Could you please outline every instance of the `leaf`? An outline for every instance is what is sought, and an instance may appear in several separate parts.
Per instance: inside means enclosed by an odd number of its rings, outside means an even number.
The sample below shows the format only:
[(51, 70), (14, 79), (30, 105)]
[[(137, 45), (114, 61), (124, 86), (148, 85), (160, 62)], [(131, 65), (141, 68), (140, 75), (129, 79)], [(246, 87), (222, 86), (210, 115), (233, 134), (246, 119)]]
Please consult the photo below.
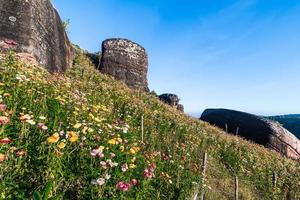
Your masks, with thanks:
[(47, 200), (49, 196), (53, 186), (53, 183), (52, 182), (48, 182), (44, 191), (43, 198), (41, 199), (46, 200)]
[(33, 194), (33, 199), (36, 200), (42, 200), (42, 199), (41, 195), (37, 192), (35, 191)]

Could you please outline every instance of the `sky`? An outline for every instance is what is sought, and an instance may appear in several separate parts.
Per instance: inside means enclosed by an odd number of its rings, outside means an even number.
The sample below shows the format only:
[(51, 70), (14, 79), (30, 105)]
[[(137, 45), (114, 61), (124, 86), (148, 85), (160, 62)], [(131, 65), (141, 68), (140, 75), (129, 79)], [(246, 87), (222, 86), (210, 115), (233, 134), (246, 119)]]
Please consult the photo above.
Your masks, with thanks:
[(179, 96), (186, 112), (196, 115), (208, 108), (225, 108), (243, 111), (261, 115), (270, 115), (300, 113), (300, 20), (300, 0), (294, 0), (199, 0), (60, 0), (53, 0), (54, 5), (58, 10), (63, 20), (70, 19), (69, 37), (72, 42), (91, 52), (101, 51), (101, 42), (108, 38), (127, 38), (140, 44), (147, 50), (149, 61), (148, 78), (150, 90), (155, 90), (158, 94), (167, 93), (174, 93)]

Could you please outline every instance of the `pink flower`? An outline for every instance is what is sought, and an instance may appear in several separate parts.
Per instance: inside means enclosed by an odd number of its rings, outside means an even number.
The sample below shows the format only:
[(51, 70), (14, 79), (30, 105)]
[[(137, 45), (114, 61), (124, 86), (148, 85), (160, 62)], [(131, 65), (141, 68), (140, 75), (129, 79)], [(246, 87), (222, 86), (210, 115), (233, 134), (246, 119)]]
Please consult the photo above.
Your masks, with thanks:
[(116, 156), (114, 153), (110, 153), (110, 157), (113, 158)]
[(154, 163), (152, 163), (148, 165), (148, 169), (152, 172), (154, 172), (156, 168), (156, 164)]
[(43, 130), (44, 131), (48, 130), (48, 129), (47, 125), (46, 127), (44, 123), (38, 123), (37, 126), (38, 128)]
[(130, 183), (126, 183), (126, 182), (121, 181), (117, 183), (116, 188), (123, 191), (127, 191), (131, 188), (131, 184)]
[(138, 181), (136, 179), (132, 179), (131, 182), (132, 185), (134, 186), (138, 184)]
[(98, 153), (97, 157), (98, 156), (100, 158), (104, 158), (105, 156), (102, 152)]
[(5, 125), (9, 123), (10, 121), (10, 119), (9, 118), (4, 116), (0, 116), (0, 125)]
[(2, 138), (4, 139), (0, 139), (0, 144), (8, 144), (12, 142), (12, 140), (8, 138)]
[(154, 177), (154, 173), (148, 169), (145, 169), (144, 172), (144, 177), (148, 178), (149, 179), (150, 179)]
[(100, 149), (93, 149), (90, 153), (90, 154), (92, 157), (96, 157), (100, 152)]
[(3, 111), (5, 111), (7, 107), (5, 104), (0, 104), (0, 112)]

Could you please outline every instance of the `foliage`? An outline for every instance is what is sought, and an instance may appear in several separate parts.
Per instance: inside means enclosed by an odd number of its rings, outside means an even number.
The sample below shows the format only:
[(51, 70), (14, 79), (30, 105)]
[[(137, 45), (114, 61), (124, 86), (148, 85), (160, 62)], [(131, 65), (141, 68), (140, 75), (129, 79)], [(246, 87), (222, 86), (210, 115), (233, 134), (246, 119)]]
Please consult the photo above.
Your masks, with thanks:
[[(197, 191), (201, 175), (200, 167), (202, 154), (208, 152), (208, 169), (204, 187), (207, 193), (206, 199), (233, 199), (234, 191), (234, 175), (240, 178), (240, 195), (242, 199), (282, 199), (288, 190), (296, 199), (300, 199), (300, 163), (282, 157), (262, 147), (226, 134), (220, 130), (196, 119), (191, 118), (160, 102), (155, 95), (149, 95), (143, 92), (130, 90), (124, 84), (97, 72), (87, 58), (80, 54), (76, 57), (74, 66), (65, 74), (50, 74), (40, 67), (27, 65), (16, 60), (11, 51), (0, 63), (0, 199), (14, 199), (39, 198), (43, 196), (34, 190), (49, 194), (49, 198), (58, 197), (58, 199), (183, 199), (192, 198)], [(271, 176), (273, 171), (277, 172), (279, 179), (276, 188), (272, 188)], [(142, 115), (144, 120), (144, 131), (142, 136), (141, 123)], [(44, 187), (51, 182), (51, 187)]]

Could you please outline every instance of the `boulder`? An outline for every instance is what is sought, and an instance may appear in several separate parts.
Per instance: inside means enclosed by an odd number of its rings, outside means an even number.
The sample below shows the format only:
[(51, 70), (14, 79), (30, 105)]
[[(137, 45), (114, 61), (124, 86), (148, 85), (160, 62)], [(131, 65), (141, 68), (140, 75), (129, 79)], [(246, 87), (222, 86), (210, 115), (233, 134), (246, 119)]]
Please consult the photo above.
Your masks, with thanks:
[(297, 137), (290, 132), (284, 128), (278, 123), (252, 114), (232, 110), (222, 109), (206, 109), (203, 113), (200, 119), (218, 127), (231, 134), (238, 135), (244, 138), (265, 146), (278, 152), (290, 158), (296, 159), (300, 159), (300, 142)]
[(100, 68), (99, 68), (101, 72), (112, 76), (118, 80), (120, 80), (127, 84), (130, 88), (143, 90), (149, 92), (148, 85), (147, 77), (148, 67), (148, 57), (145, 49), (138, 44), (131, 41), (127, 39), (106, 39), (102, 44), (102, 55), (101, 59)]
[(175, 107), (180, 111), (184, 112), (184, 106), (181, 104), (179, 104), (180, 99), (179, 98), (176, 94), (166, 93), (165, 94), (159, 95), (159, 99), (163, 102), (171, 106)]
[(52, 5), (50, 0), (0, 0), (0, 48), (3, 52), (9, 49), (14, 49), (17, 53), (21, 53), (22, 56), (30, 60), (35, 59), (40, 64), (50, 71), (54, 72), (57, 71), (63, 71), (72, 66), (73, 54), (73, 50), (66, 33), (63, 24), (57, 11)]

